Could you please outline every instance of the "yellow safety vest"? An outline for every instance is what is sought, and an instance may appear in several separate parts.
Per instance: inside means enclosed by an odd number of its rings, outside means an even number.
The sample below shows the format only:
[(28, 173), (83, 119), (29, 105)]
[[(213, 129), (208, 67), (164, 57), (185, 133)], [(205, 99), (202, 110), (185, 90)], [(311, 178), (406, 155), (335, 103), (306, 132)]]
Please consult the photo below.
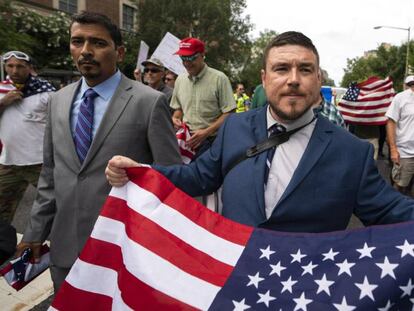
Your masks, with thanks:
[(246, 94), (242, 94), (242, 96), (238, 97), (238, 96), (235, 92), (234, 96), (236, 103), (236, 113), (246, 112), (246, 102), (247, 100), (248, 102), (249, 98)]

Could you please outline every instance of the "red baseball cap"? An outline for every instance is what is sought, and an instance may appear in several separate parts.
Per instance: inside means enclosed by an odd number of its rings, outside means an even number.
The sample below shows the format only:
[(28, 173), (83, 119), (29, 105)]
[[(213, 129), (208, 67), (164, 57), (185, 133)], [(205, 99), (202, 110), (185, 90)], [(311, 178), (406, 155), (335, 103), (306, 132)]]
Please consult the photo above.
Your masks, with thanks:
[(205, 49), (205, 44), (201, 40), (194, 38), (189, 37), (184, 39), (180, 41), (179, 46), (179, 50), (173, 54), (177, 54), (181, 56), (188, 56), (193, 55), (197, 53), (204, 53)]

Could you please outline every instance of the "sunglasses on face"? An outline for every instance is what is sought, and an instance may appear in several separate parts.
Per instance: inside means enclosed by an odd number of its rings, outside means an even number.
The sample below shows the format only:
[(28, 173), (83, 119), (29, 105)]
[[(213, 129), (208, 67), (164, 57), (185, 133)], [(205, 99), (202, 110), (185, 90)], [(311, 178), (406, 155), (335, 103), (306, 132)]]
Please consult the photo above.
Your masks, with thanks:
[(155, 68), (145, 68), (144, 71), (144, 73), (148, 73), (149, 72), (154, 73), (158, 73), (162, 71), (161, 69)]
[(11, 58), (11, 57), (15, 57), (16, 59), (23, 60), (27, 62), (30, 62), (30, 57), (26, 54), (22, 52), (18, 51), (9, 51), (2, 56), (3, 60), (7, 60)]
[(197, 59), (200, 54), (199, 53), (195, 53), (197, 54), (194, 54), (190, 56), (180, 56), (180, 57), (183, 62), (185, 61), (189, 62), (193, 62), (196, 58)]

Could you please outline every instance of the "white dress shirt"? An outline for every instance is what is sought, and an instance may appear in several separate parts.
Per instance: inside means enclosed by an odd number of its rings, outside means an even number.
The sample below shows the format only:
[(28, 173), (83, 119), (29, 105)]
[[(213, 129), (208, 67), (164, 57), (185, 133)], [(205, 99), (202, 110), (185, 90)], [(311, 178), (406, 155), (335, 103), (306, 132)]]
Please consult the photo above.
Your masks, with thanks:
[(301, 159), (308, 144), (315, 127), (316, 121), (311, 122), (314, 117), (313, 109), (309, 109), (303, 116), (296, 120), (288, 123), (277, 122), (272, 116), (270, 112), (270, 107), (267, 108), (267, 130), (276, 123), (282, 124), (286, 129), (288, 131), (293, 130), (310, 122), (311, 123), (292, 135), (288, 141), (276, 147), (276, 149), (269, 172), (268, 179), (265, 189), (264, 195), (265, 199), (265, 207), (266, 217), (269, 219), (273, 211), (287, 187)]

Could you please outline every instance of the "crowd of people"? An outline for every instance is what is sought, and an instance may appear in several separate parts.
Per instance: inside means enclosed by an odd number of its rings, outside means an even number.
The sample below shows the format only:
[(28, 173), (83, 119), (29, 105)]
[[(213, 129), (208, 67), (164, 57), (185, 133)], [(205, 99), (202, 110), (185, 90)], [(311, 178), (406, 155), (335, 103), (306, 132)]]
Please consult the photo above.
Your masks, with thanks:
[[(414, 201), (398, 192), (406, 192), (414, 171), (414, 77), (410, 76), (405, 81), (407, 89), (395, 97), (387, 113), (387, 130), (396, 191), (380, 175), (376, 167), (372, 145), (350, 134), (340, 113), (334, 104), (323, 97), (320, 90), (322, 82), (318, 51), (310, 39), (300, 32), (285, 32), (273, 38), (265, 49), (261, 80), (252, 97), (247, 96), (244, 83), (235, 83), (233, 88), (226, 74), (207, 65), (204, 41), (196, 38), (186, 38), (180, 41), (177, 53), (187, 71), (177, 76), (157, 58), (150, 58), (142, 62), (143, 72), (138, 68), (134, 73), (135, 80), (128, 79), (117, 67), (125, 55), (121, 32), (108, 17), (97, 13), (83, 12), (73, 16), (70, 26), (70, 52), (82, 78), (56, 92), (51, 84), (31, 75), (31, 57), (23, 52), (11, 51), (3, 55), (8, 81), (0, 99), (0, 139), (4, 145), (0, 157), (0, 232), (8, 228), (9, 236), (16, 236), (10, 225), (17, 206), (28, 183), (37, 187), (37, 195), (32, 207), (29, 223), (17, 248), (17, 255), (29, 247), (37, 260), (43, 242), (50, 238), (51, 274), (56, 292), (83, 248), (111, 186), (120, 187), (129, 180), (125, 168), (148, 164), (169, 178), (175, 185), (193, 197), (204, 196), (222, 189), (223, 216), (244, 224), (281, 231), (324, 232), (345, 229), (353, 213), (366, 225), (393, 223), (414, 219)], [(184, 123), (188, 126), (192, 137), (185, 143), (196, 153), (191, 163), (183, 165), (175, 133)], [(13, 252), (15, 241), (2, 234), (0, 240), (0, 253), (5, 258)]]

